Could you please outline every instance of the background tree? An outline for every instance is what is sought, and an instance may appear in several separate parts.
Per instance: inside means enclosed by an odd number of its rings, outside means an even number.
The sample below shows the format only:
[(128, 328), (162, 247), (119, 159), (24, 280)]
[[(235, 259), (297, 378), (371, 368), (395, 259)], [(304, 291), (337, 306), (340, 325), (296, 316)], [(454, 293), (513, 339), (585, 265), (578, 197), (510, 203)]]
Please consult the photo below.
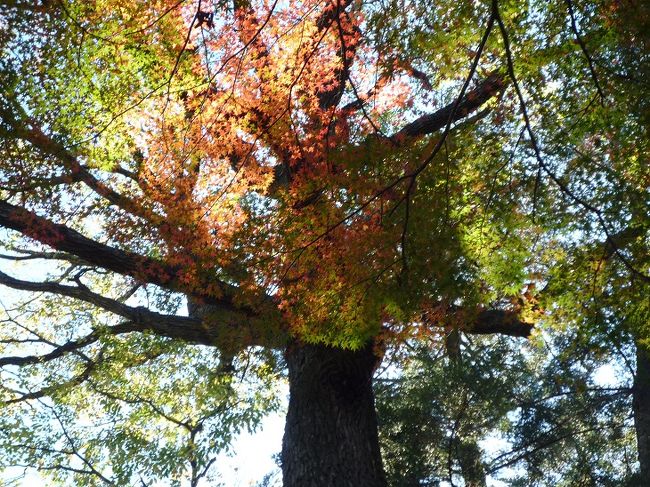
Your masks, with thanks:
[[(462, 360), (452, 359), (439, 344), (433, 343), (410, 356), (402, 373), (378, 378), (375, 382), (381, 444), (389, 485), (398, 486), (438, 485), (442, 482), (458, 485), (486, 486), (489, 479), (498, 479), (512, 486), (575, 485), (640, 485), (635, 473), (636, 445), (632, 416), (632, 372), (617, 367), (617, 382), (602, 383), (602, 366), (622, 365), (618, 351), (607, 350), (572, 331), (560, 334), (547, 329), (543, 335), (528, 343), (501, 338), (466, 338), (460, 348)], [(629, 341), (622, 346), (626, 359), (631, 359)]]
[[(0, 225), (6, 229), (5, 258), (22, 266), (0, 273), (0, 284), (23, 293), (7, 308), (3, 329), (2, 375), (6, 463), (38, 465), (64, 482), (123, 485), (186, 477), (192, 486), (212, 473), (213, 456), (240, 427), (254, 427), (263, 411), (275, 408), (271, 385), (278, 376), (278, 351), (287, 363), (290, 396), (282, 455), (284, 485), (386, 485), (378, 441), (371, 379), (385, 348), (449, 331), (448, 349), (460, 351), (460, 334), (530, 335), (534, 321), (586, 336), (590, 351), (628, 333), (640, 350), (633, 397), (642, 479), (647, 475), (648, 402), (644, 356), (648, 311), (647, 104), (647, 46), (635, 4), (553, 2), (526, 6), (508, 2), (443, 2), (434, 6), (416, 2), (122, 2), (110, 0), (27, 3), (12, 0), (4, 5), (0, 22), (0, 152)], [(463, 477), (479, 482), (486, 469), (476, 451), (480, 424), (490, 427), (500, 414), (487, 418), (475, 417), (452, 442)], [(153, 444), (153, 424), (166, 424), (164, 442)], [(443, 401), (449, 411), (464, 407), (461, 396)]]

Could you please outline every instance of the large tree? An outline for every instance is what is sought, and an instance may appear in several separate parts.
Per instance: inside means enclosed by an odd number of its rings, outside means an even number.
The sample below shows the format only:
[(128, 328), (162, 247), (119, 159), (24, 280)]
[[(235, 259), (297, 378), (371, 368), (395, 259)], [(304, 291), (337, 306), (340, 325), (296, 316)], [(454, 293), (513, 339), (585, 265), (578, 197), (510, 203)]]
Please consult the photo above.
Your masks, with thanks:
[[(634, 400), (642, 475), (648, 482), (649, 378), (646, 347), (648, 307), (648, 47), (641, 2), (481, 2), (245, 1), (10, 1), (3, 4), (0, 20), (0, 226), (5, 227), (3, 258), (21, 265), (0, 272), (0, 284), (18, 292), (6, 307), (2, 330), (3, 446), (8, 464), (31, 464), (77, 482), (126, 484), (188, 475), (191, 486), (210, 473), (216, 452), (238, 428), (253, 427), (263, 410), (275, 407), (272, 391), (280, 351), (288, 369), (290, 396), (281, 458), (284, 486), (386, 486), (378, 440), (371, 378), (386, 348), (446, 333), (449, 348), (461, 334), (501, 334), (526, 338), (534, 327), (556, 322), (606, 340), (610, 327), (632, 336), (640, 350)], [(160, 423), (171, 427), (162, 441), (153, 442)]]

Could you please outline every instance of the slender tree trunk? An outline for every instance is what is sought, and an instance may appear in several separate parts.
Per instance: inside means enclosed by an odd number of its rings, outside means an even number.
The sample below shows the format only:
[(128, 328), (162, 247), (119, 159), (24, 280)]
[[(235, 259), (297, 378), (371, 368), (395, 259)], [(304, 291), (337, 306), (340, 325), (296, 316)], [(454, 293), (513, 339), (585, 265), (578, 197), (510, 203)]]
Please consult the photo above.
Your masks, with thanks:
[(636, 432), (638, 447), (638, 454), (640, 465), (640, 486), (650, 487), (650, 353), (645, 346), (637, 342), (637, 364), (633, 392), (633, 399), (634, 421)]
[(289, 372), (290, 396), (282, 450), (283, 487), (386, 487), (386, 482), (382, 465), (378, 440), (377, 425), (371, 379), (378, 360), (369, 346), (359, 351), (348, 351), (323, 346), (303, 345), (293, 345), (286, 353)]

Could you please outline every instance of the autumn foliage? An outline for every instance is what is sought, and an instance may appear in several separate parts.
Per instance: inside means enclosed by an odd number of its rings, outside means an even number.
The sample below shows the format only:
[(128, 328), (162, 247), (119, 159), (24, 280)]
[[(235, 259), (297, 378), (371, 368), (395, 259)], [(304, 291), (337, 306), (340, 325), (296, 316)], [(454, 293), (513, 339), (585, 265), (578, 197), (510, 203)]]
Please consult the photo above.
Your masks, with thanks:
[[(361, 34), (368, 25), (363, 13), (348, 2), (240, 3), (216, 13), (199, 4), (111, 5), (108, 18), (101, 2), (88, 3), (57, 15), (83, 18), (87, 35), (105, 46), (90, 64), (100, 82), (110, 62), (110, 87), (124, 97), (118, 101), (99, 91), (98, 110), (106, 104), (112, 116), (97, 112), (96, 144), (67, 147), (42, 126), (12, 116), (10, 131), (30, 142), (35, 149), (56, 159), (47, 164), (60, 167), (62, 182), (80, 182), (118, 209), (102, 224), (105, 239), (122, 246), (144, 249), (171, 270), (131, 272), (136, 279), (152, 272), (168, 273), (154, 278), (161, 283), (173, 280), (177, 289), (219, 300), (227, 288), (236, 289), (235, 306), (254, 308), (270, 297), (282, 312), (284, 324), (297, 336), (310, 341), (357, 346), (379, 332), (380, 323), (408, 319), (428, 302), (453, 301), (444, 291), (423, 289), (421, 279), (434, 273), (452, 272), (459, 256), (450, 255), (447, 264), (420, 251), (425, 242), (410, 243), (420, 231), (416, 207), (417, 179), (440, 150), (451, 124), (471, 113), (504, 89), (503, 75), (493, 73), (472, 91), (465, 85), (457, 100), (408, 124), (396, 113), (422, 112), (414, 93), (432, 90), (428, 78), (408, 63), (395, 61), (388, 46), (375, 46)], [(444, 129), (443, 137), (422, 145), (421, 136)], [(39, 238), (39, 223), (29, 233), (44, 244), (52, 244), (49, 237)], [(13, 178), (22, 180), (32, 168), (27, 167)], [(80, 127), (72, 139), (86, 137)], [(104, 176), (91, 174), (99, 168)]]
[[(310, 385), (301, 366), (313, 359), (314, 370), (326, 370), (330, 351), (345, 375), (345, 363), (357, 362), (363, 373), (349, 374), (363, 389), (375, 473), (382, 484), (369, 380), (375, 363), (387, 350), (404, 360), (414, 343), (430, 343), (460, 357), (463, 334), (500, 334), (543, 342), (545, 330), (587, 330), (586, 335), (645, 344), (648, 311), (643, 296), (649, 280), (647, 250), (647, 36), (635, 14), (642, 2), (541, 2), (475, 1), (445, 2), (332, 0), (136, 1), (119, 0), (10, 2), (0, 16), (0, 226), (8, 231), (0, 258), (18, 263), (44, 259), (53, 265), (41, 282), (0, 272), (0, 284), (18, 291), (52, 294), (93, 309), (87, 328), (56, 323), (37, 339), (30, 334), (41, 325), (22, 326), (9, 319), (0, 366), (32, 367), (43, 374), (48, 363), (76, 365), (36, 392), (7, 392), (11, 404), (70, 390), (103, 373), (117, 382), (122, 373), (105, 364), (127, 363), (127, 349), (150, 334), (166, 346), (190, 350), (193, 343), (217, 348), (221, 368), (215, 385), (251, 345), (284, 352), (294, 384)], [(44, 355), (20, 349), (32, 340), (50, 351)], [(118, 350), (105, 360), (104, 348)]]

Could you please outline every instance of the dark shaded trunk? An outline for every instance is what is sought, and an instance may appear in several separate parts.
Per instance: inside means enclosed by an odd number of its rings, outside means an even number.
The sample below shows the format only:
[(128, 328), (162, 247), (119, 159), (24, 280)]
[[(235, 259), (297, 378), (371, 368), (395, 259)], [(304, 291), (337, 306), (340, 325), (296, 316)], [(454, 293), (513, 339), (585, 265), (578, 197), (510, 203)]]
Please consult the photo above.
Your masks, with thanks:
[(486, 487), (486, 476), (484, 466), (482, 460), (482, 453), (478, 445), (475, 441), (461, 441), (457, 447), (458, 457), (463, 477), (465, 481), (465, 487)]
[(377, 424), (372, 387), (372, 374), (378, 361), (370, 346), (358, 351), (348, 351), (324, 346), (294, 345), (286, 353), (289, 372), (290, 396), (282, 450), (283, 487), (386, 487), (386, 482), (382, 465), (378, 440)]
[(638, 446), (638, 454), (640, 465), (640, 486), (645, 486), (650, 487), (650, 352), (647, 347), (637, 342), (637, 364), (633, 392), (633, 399), (634, 421)]

